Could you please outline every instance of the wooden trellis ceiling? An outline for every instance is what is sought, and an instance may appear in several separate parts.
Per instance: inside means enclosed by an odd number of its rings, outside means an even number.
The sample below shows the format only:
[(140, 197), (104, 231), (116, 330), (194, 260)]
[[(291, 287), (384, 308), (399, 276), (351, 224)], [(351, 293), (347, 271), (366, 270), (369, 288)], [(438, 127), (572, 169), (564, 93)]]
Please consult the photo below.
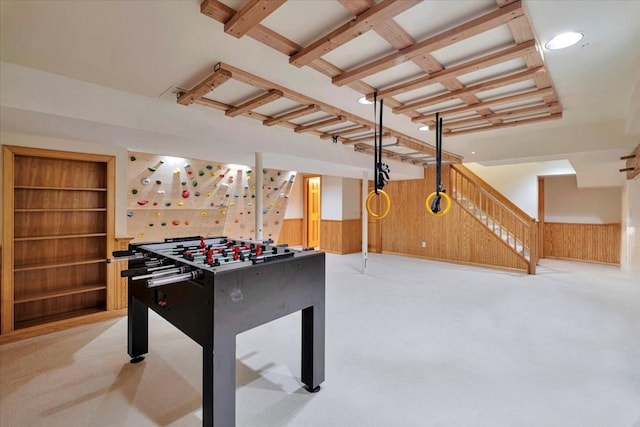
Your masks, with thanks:
[[(318, 136), (322, 139), (353, 145), (357, 152), (373, 153), (374, 123), (350, 113), (309, 97), (227, 64), (217, 63), (211, 74), (190, 90), (178, 94), (177, 103), (184, 105), (198, 104), (224, 111), (226, 116), (232, 117), (243, 116), (259, 120), (266, 126), (277, 125), (292, 129), (295, 133), (308, 133)], [(383, 127), (383, 156), (401, 161), (425, 165), (435, 160), (435, 148), (416, 139), (391, 129)], [(234, 83), (239, 85), (228, 91), (233, 94), (244, 93), (246, 99), (233, 99), (233, 103), (225, 101), (225, 94), (220, 92), (222, 85)], [(443, 162), (459, 163), (462, 158), (449, 152), (443, 152)], [(270, 105), (269, 113), (262, 112)], [(277, 101), (286, 101), (277, 106)]]
[[(372, 0), (337, 0), (354, 17), (347, 22), (336, 23), (337, 27), (327, 28), (323, 35), (303, 46), (282, 35), (277, 28), (271, 28), (261, 23), (289, 5), (280, 0), (248, 0), (236, 10), (218, 0), (203, 0), (200, 12), (225, 25), (223, 30), (234, 37), (251, 37), (287, 55), (291, 64), (298, 67), (308, 66), (328, 76), (336, 86), (348, 86), (372, 99), (375, 92), (394, 113), (409, 116), (413, 122), (434, 126), (435, 111), (444, 116), (444, 134), (457, 135), (562, 118), (562, 109), (541, 56), (537, 50), (534, 34), (520, 0), (496, 0), (495, 9), (472, 19), (457, 23), (445, 31), (415, 39), (397, 21), (399, 16), (424, 7), (430, 0), (383, 0), (377, 3)], [(339, 49), (343, 51), (371, 30), (387, 43), (380, 47), (376, 58), (343, 69), (325, 59)], [(509, 39), (504, 46), (484, 45), (480, 41), (497, 30), (507, 32)], [(462, 46), (463, 58), (447, 61), (435, 59), (440, 52), (454, 50)], [(404, 75), (398, 74), (398, 67), (408, 63), (413, 64), (411, 73)], [(474, 41), (474, 52), (469, 52), (469, 41)], [(394, 75), (393, 81), (383, 78), (389, 73)], [(389, 45), (395, 50), (388, 54)], [(425, 20), (438, 18), (427, 16)]]

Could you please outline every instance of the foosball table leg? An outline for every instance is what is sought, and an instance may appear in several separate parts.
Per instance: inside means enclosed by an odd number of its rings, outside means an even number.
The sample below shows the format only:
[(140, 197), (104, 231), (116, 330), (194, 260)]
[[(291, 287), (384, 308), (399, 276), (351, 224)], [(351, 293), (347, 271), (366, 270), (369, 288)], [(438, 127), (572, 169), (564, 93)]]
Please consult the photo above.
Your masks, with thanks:
[(138, 363), (144, 360), (144, 356), (148, 351), (148, 309), (146, 305), (130, 295), (128, 305), (128, 353), (131, 358), (130, 363)]

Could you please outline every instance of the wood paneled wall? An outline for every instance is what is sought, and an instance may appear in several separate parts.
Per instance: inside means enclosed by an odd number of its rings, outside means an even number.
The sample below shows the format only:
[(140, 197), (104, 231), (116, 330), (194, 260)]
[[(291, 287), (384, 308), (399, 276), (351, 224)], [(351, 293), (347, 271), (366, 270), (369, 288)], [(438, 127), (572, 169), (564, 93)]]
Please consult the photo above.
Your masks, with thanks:
[[(126, 308), (128, 304), (128, 287), (127, 278), (122, 278), (120, 273), (128, 268), (128, 262), (113, 262), (111, 265), (112, 270), (110, 275), (112, 282), (108, 288), (107, 297), (107, 305), (109, 310), (114, 310)], [(127, 250), (129, 246), (129, 243), (134, 237), (119, 237), (115, 239), (114, 246), (116, 251)]]
[(284, 219), (283, 222), (280, 233), (276, 241), (279, 245), (285, 243), (291, 246), (299, 245), (303, 244), (302, 240), (303, 230), (303, 218), (292, 218), (290, 219)]
[[(500, 239), (454, 201), (450, 212), (445, 216), (437, 217), (428, 213), (425, 206), (425, 198), (435, 190), (435, 166), (425, 169), (425, 178), (420, 180), (392, 181), (385, 188), (391, 199), (392, 205), (389, 215), (382, 220), (382, 252), (390, 252), (460, 263), (485, 265), (527, 271), (527, 265), (525, 261), (506, 246)], [(444, 188), (449, 188), (449, 166), (443, 165), (442, 176)], [(422, 247), (422, 242), (426, 242), (426, 247)]]
[(360, 252), (362, 248), (362, 230), (361, 219), (341, 220), (326, 220), (321, 220), (320, 235), (320, 249), (327, 252), (342, 254)]
[(621, 225), (617, 223), (613, 224), (585, 224), (544, 222), (544, 258), (558, 258), (614, 264), (620, 264)]

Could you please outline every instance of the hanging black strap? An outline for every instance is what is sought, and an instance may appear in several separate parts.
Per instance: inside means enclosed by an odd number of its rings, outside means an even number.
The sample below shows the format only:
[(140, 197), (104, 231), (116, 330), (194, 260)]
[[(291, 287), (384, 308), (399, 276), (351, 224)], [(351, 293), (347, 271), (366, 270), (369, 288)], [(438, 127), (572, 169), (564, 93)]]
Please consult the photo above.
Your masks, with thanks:
[(440, 192), (446, 192), (442, 188), (441, 170), (442, 156), (442, 134), (443, 120), (440, 116), (438, 111), (436, 114), (436, 184), (436, 195), (432, 201), (430, 208), (433, 213), (437, 213), (441, 211), (440, 203), (441, 199)]

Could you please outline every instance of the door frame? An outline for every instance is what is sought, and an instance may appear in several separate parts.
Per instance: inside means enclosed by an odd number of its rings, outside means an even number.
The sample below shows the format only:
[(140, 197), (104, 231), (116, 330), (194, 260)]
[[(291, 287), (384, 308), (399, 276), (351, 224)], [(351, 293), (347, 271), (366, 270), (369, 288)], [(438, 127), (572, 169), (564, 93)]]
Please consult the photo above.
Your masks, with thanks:
[[(304, 247), (308, 247), (308, 225), (309, 227), (308, 200), (309, 194), (308, 190), (309, 180), (315, 178), (319, 178), (319, 199), (318, 204), (320, 217), (318, 223), (320, 228), (321, 218), (321, 209), (322, 179), (321, 175), (303, 175), (303, 222), (302, 239), (302, 243)], [(318, 245), (320, 245), (320, 230), (318, 230), (319, 240)]]

